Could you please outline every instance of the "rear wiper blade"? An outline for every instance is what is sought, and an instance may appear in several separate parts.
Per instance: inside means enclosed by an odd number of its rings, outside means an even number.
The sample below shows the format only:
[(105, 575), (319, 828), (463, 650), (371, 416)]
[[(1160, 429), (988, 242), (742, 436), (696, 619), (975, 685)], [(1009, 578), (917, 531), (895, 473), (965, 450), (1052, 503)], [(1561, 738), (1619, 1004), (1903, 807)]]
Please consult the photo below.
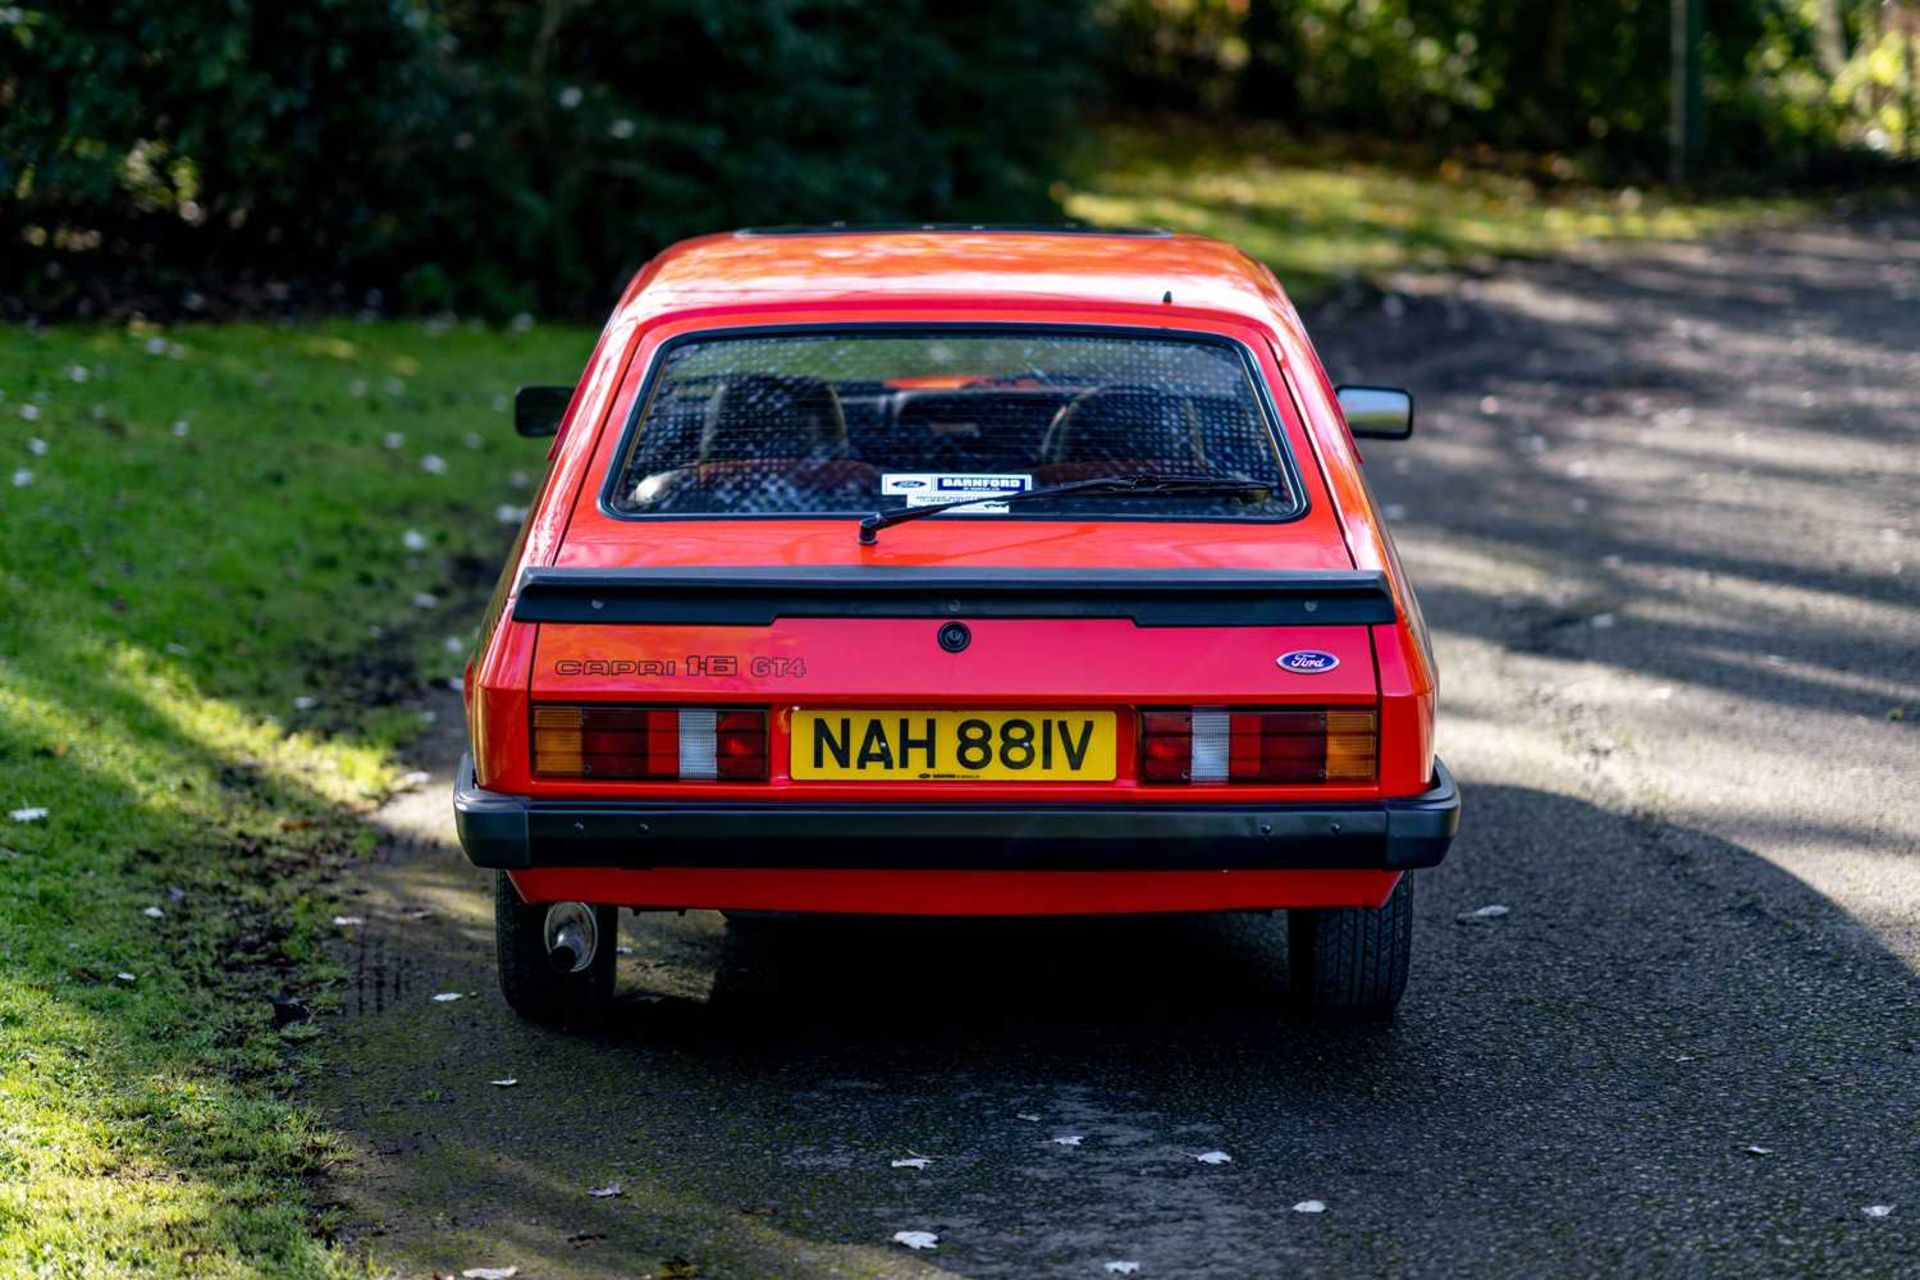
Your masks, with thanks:
[(1073, 494), (1126, 497), (1171, 496), (1271, 496), (1274, 487), (1261, 482), (1205, 476), (1185, 476), (1151, 472), (1138, 472), (1041, 486), (1033, 489), (973, 496), (943, 503), (882, 509), (859, 521), (859, 544), (875, 545), (880, 529), (920, 518), (937, 515), (952, 508), (988, 502), (1013, 504)]

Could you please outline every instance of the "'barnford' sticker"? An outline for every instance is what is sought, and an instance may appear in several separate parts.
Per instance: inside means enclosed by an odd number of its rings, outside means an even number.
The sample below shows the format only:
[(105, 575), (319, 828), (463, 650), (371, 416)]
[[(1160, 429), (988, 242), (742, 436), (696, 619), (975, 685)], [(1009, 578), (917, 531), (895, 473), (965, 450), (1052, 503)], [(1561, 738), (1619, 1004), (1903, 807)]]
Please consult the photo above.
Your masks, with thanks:
[(1286, 671), (1302, 674), (1318, 674), (1331, 671), (1340, 665), (1338, 657), (1328, 652), (1315, 650), (1298, 650), (1283, 654), (1276, 658), (1276, 665)]
[[(908, 507), (943, 505), (966, 499), (989, 498), (998, 494), (1020, 492), (1034, 487), (1031, 474), (933, 473), (885, 473), (882, 477), (881, 493), (903, 497)], [(980, 502), (967, 507), (958, 508), (953, 514), (990, 514), (1007, 511), (1004, 503)]]

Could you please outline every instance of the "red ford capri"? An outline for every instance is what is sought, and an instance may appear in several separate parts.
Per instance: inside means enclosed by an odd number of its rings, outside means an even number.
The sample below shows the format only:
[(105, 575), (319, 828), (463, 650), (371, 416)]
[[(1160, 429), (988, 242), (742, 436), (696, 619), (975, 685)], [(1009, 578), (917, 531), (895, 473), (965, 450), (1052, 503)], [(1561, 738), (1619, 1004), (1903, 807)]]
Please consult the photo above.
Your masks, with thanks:
[(1362, 474), (1354, 437), (1405, 438), (1412, 400), (1398, 389), (1332, 386), (1274, 275), (1226, 243), (1178, 234), (930, 227), (750, 230), (689, 241), (660, 254), (632, 280), (575, 388), (523, 388), (515, 407), (522, 433), (554, 436), (549, 474), (503, 572), (466, 679), (471, 747), (454, 795), (460, 837), (474, 864), (495, 870), (499, 979), (513, 1008), (547, 1022), (590, 1022), (612, 999), (617, 908), (937, 917), (1287, 910), (1291, 993), (1307, 1011), (1387, 1017), (1402, 995), (1411, 953), (1411, 872), (1442, 860), (1458, 824), (1458, 792), (1433, 751), (1435, 668), (1417, 603)]

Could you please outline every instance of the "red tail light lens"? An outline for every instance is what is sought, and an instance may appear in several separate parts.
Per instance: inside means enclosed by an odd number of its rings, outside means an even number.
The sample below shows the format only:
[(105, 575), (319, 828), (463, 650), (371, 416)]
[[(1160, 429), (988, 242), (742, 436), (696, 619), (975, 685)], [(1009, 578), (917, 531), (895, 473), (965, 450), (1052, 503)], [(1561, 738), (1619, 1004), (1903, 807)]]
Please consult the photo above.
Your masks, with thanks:
[(1248, 782), (1277, 784), (1366, 783), (1377, 775), (1377, 714), (1374, 710), (1312, 709), (1265, 711), (1195, 708), (1188, 711), (1150, 711), (1143, 714), (1141, 778), (1148, 782)]
[(538, 705), (533, 708), (532, 737), (533, 771), (537, 776), (610, 780), (753, 780), (767, 777), (767, 715), (766, 711), (686, 707), (674, 708), (585, 705)]
[(1153, 711), (1144, 714), (1142, 720), (1142, 749), (1141, 778), (1146, 781), (1159, 783), (1191, 781), (1192, 760), (1192, 716), (1190, 712)]
[(768, 775), (768, 737), (767, 712), (758, 710), (721, 712), (717, 717), (716, 732), (716, 778), (729, 780), (764, 780)]

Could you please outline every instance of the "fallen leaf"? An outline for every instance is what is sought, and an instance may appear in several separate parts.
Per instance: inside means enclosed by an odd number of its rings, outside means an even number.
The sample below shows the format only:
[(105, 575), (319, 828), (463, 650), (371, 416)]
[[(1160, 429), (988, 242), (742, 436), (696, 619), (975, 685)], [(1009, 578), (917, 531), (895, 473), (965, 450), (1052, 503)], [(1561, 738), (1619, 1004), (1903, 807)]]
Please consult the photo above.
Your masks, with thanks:
[(129, 983), (137, 982), (137, 978), (135, 974), (130, 972), (122, 971), (115, 975), (121, 981)]
[(432, 781), (432, 775), (426, 771), (416, 770), (408, 773), (401, 778), (399, 785), (404, 788), (415, 788), (423, 786)]
[(1038, 1122), (1042, 1119), (1041, 1115), (1034, 1113), (1017, 1113), (1016, 1118), (1023, 1121), (1032, 1122)]
[(1490, 904), (1473, 910), (1461, 913), (1455, 917), (1457, 922), (1467, 924), (1484, 924), (1503, 918), (1510, 914), (1510, 908), (1502, 904)]
[(444, 992), (435, 994), (430, 998), (437, 1003), (449, 1003), (457, 1001), (463, 998), (463, 993), (459, 992)]
[(1195, 1155), (1195, 1159), (1201, 1163), (1211, 1165), (1218, 1165), (1232, 1162), (1232, 1157), (1223, 1151), (1213, 1150)]
[(911, 1168), (919, 1170), (925, 1170), (931, 1165), (931, 1158), (915, 1155), (907, 1158), (893, 1159), (890, 1163), (891, 1168)]
[(623, 1196), (623, 1186), (617, 1181), (603, 1187), (591, 1189), (589, 1193), (593, 1198), (605, 1199)]
[(658, 1275), (660, 1280), (694, 1280), (698, 1275), (698, 1264), (691, 1260), (677, 1256), (664, 1262)]
[(1128, 1275), (1138, 1272), (1141, 1264), (1137, 1261), (1127, 1260), (1117, 1260), (1104, 1263), (1104, 1270), (1110, 1273)]
[(402, 540), (404, 548), (411, 551), (418, 551), (426, 549), (428, 542), (427, 536), (416, 530), (409, 529), (403, 533)]
[(1767, 1147), (1756, 1145), (1749, 1145), (1743, 1148), (1744, 1152), (1758, 1156), (1765, 1156), (1773, 1154), (1773, 1149)]
[(464, 1270), (460, 1273), (464, 1280), (511, 1280), (519, 1274), (519, 1269), (516, 1265), (504, 1267), (477, 1267)]
[(1862, 1209), (1862, 1213), (1869, 1218), (1881, 1219), (1889, 1217), (1893, 1212), (1893, 1206), (1884, 1204), (1865, 1205)]
[(351, 927), (360, 926), (365, 924), (364, 918), (356, 915), (336, 915), (332, 920), (332, 924), (337, 927)]
[(509, 1077), (507, 1078), (493, 1079), (488, 1082), (493, 1086), (503, 1088), (509, 1088), (517, 1086), (519, 1082), (517, 1078)]
[(19, 823), (24, 823), (44, 820), (49, 816), (49, 810), (44, 807), (26, 807), (12, 810), (9, 815), (12, 821)]
[(148, 906), (141, 911), (144, 917), (151, 919), (159, 919), (164, 918), (165, 913), (163, 909), (157, 906)]
[(741, 1206), (740, 1213), (751, 1216), (773, 1216), (777, 1214), (777, 1205), (761, 1205)]
[(1052, 1144), (1071, 1147), (1076, 1147), (1081, 1145), (1084, 1139), (1082, 1135), (1067, 1135), (1065, 1136), (1057, 1136), (1049, 1140)]
[(929, 1250), (936, 1249), (939, 1237), (936, 1233), (925, 1231), (900, 1231), (893, 1234), (891, 1241), (902, 1245), (912, 1250)]
[(1323, 1201), (1312, 1199), (1307, 1199), (1296, 1203), (1291, 1206), (1293, 1212), (1308, 1214), (1317, 1214), (1325, 1212), (1327, 1207)]

